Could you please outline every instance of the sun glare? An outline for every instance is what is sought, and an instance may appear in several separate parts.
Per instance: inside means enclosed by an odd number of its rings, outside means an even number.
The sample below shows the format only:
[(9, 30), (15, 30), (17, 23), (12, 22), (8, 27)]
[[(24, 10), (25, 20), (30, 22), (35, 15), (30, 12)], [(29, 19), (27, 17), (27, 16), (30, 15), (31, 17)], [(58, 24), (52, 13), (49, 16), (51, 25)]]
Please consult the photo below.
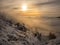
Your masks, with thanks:
[(20, 14), (24, 16), (39, 16), (40, 15), (39, 11), (35, 5), (30, 4), (26, 3), (22, 3), (21, 7), (21, 11)]
[(22, 8), (21, 6), (22, 10), (23, 11), (27, 11), (27, 4), (22, 4)]

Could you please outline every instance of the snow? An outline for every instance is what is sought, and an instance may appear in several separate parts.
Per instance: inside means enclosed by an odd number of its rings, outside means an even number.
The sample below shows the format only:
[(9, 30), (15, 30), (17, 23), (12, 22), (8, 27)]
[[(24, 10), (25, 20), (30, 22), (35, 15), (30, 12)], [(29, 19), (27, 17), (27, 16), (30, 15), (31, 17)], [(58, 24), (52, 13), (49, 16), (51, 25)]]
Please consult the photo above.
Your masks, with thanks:
[[(41, 40), (40, 40), (36, 37), (35, 37), (33, 32), (29, 30), (26, 31), (26, 32), (19, 30), (13, 26), (10, 26), (8, 22), (4, 21), (1, 17), (0, 19), (0, 45), (60, 45), (60, 34), (56, 39), (52, 39), (50, 40), (46, 37), (48, 36), (42, 36)], [(12, 25), (14, 25), (13, 23)]]

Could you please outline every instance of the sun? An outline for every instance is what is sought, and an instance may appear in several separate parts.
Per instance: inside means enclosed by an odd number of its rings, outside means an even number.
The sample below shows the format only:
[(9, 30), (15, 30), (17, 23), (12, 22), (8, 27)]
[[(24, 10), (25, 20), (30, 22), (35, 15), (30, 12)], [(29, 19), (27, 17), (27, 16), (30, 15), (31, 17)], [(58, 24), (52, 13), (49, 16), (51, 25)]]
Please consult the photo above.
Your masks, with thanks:
[(22, 3), (20, 7), (20, 12), (19, 13), (23, 16), (39, 16), (41, 14), (35, 5), (34, 5), (27, 3)]
[(22, 4), (21, 9), (23, 11), (27, 11), (28, 7), (27, 9), (27, 4)]

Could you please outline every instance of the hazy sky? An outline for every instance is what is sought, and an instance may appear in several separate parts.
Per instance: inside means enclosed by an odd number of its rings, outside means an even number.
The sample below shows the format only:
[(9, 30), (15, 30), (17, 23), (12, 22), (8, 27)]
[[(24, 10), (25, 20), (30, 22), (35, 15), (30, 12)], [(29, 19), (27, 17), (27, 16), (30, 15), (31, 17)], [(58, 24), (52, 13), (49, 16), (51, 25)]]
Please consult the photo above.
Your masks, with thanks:
[(60, 17), (60, 0), (0, 0), (0, 10), (2, 11), (6, 11), (4, 12), (8, 11), (7, 12), (11, 11), (9, 12), (16, 10), (18, 10), (20, 5), (21, 5), (22, 2), (30, 3), (35, 5), (39, 10), (39, 11), (43, 13), (42, 15), (53, 15), (51, 16), (56, 15), (54, 16), (59, 15)]

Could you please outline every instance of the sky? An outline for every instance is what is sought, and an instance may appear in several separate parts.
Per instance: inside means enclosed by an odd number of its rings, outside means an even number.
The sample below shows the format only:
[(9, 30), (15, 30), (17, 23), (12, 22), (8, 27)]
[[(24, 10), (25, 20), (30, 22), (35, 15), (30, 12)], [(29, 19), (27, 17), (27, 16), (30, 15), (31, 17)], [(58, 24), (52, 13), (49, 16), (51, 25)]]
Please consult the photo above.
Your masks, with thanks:
[(60, 16), (60, 0), (0, 0), (0, 10), (3, 11), (7, 12), (11, 12), (14, 11), (12, 12), (19, 10), (21, 3), (26, 2), (28, 4), (29, 3), (33, 5), (34, 4), (36, 8), (38, 8), (40, 12), (41, 13), (43, 13), (41, 15), (54, 16), (58, 16), (56, 15)]

